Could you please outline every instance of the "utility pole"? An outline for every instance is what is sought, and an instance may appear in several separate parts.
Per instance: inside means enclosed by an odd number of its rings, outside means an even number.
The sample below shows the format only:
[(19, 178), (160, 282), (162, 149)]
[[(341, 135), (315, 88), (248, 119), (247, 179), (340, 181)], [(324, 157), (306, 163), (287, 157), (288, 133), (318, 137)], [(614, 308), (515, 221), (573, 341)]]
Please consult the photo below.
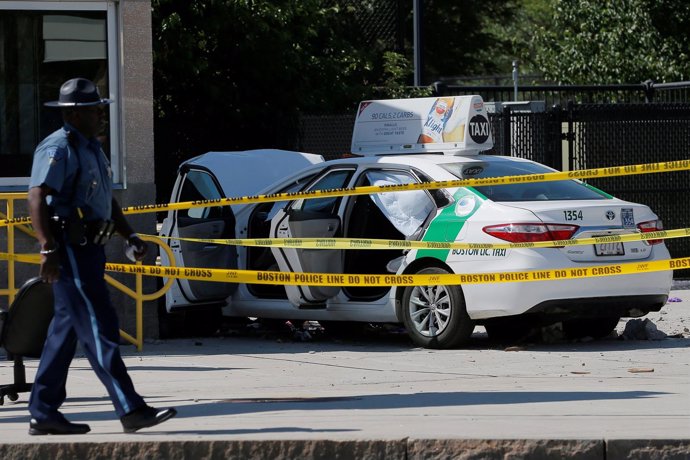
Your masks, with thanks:
[(423, 44), (422, 30), (423, 6), (423, 0), (413, 0), (413, 35), (414, 55), (413, 59), (414, 69), (414, 86), (422, 86), (422, 76), (423, 64), (422, 60)]

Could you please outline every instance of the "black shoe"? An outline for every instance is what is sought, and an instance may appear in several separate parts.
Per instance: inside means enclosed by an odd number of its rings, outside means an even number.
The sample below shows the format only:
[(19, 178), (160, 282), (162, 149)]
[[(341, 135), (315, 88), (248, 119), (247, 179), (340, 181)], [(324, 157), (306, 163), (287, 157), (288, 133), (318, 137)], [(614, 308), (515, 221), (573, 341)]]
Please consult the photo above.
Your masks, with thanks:
[(134, 432), (140, 429), (157, 425), (175, 416), (177, 412), (175, 408), (157, 409), (146, 405), (127, 414), (120, 419), (123, 426), (124, 432), (129, 433)]
[(84, 434), (90, 431), (89, 425), (85, 424), (72, 423), (65, 419), (60, 420), (39, 422), (34, 419), (31, 419), (29, 433), (31, 435), (47, 435), (51, 434), (56, 435), (63, 435)]

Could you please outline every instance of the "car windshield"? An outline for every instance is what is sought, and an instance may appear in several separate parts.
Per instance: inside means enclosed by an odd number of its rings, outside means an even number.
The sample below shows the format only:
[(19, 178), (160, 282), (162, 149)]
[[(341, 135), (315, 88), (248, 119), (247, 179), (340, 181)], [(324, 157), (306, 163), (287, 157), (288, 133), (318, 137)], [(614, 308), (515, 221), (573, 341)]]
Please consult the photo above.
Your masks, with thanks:
[[(602, 192), (581, 182), (573, 180), (547, 181), (546, 182), (477, 186), (473, 188), (489, 199), (499, 202), (522, 201), (580, 200), (599, 200), (611, 197)], [(444, 168), (460, 179), (481, 178), (522, 175), (550, 173), (554, 171), (537, 163), (517, 161), (511, 161), (510, 159), (498, 157), (489, 161), (484, 161), (442, 164)]]

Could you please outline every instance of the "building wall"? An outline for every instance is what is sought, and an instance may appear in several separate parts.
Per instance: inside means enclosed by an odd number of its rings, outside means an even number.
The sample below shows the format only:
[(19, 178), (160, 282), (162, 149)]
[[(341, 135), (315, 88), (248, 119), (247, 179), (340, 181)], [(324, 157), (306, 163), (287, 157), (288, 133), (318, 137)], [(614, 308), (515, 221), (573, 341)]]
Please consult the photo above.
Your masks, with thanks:
[[(122, 63), (120, 75), (122, 102), (122, 150), (124, 158), (124, 189), (115, 193), (122, 207), (156, 202), (154, 176), (153, 95), (151, 10), (150, 0), (121, 0), (119, 13), (121, 27), (120, 36)], [(135, 312), (133, 299), (115, 290), (112, 298), (120, 313), (121, 327), (132, 334), (135, 330)], [(144, 337), (158, 337), (157, 302), (151, 301), (144, 304)], [(129, 215), (129, 220), (135, 230), (141, 233), (152, 235), (156, 235), (156, 224), (155, 213)], [(144, 277), (144, 292), (152, 293), (156, 290), (157, 280), (150, 277)], [(113, 260), (116, 252), (122, 260), (122, 242), (117, 238), (109, 255), (109, 260)], [(155, 264), (156, 245), (149, 245), (149, 254), (144, 264)], [(134, 287), (133, 277), (129, 274), (127, 284)]]
[[(119, 74), (118, 89), (120, 110), (118, 124), (120, 159), (122, 163), (120, 184), (116, 184), (115, 196), (123, 207), (156, 202), (154, 178), (153, 95), (152, 66), (151, 4), (149, 0), (121, 0), (102, 3), (116, 4), (117, 14), (117, 24), (118, 56), (114, 57)], [(120, 317), (120, 327), (131, 335), (135, 335), (135, 300), (113, 288), (112, 299)], [(157, 301), (144, 302), (144, 337), (153, 338), (158, 337)], [(156, 235), (156, 221), (154, 213), (132, 215), (128, 217), (134, 228), (140, 233)], [(107, 245), (107, 261), (115, 263), (130, 263), (124, 259), (122, 238), (115, 237)], [(35, 253), (38, 249), (35, 240), (15, 229), (17, 253)], [(16, 264), (15, 286), (19, 286), (26, 280), (39, 274), (36, 264)], [(157, 289), (158, 280), (144, 276), (144, 293), (152, 293)], [(113, 278), (134, 289), (134, 276), (112, 274)], [(7, 263), (0, 261), (0, 286), (7, 287)], [(16, 202), (15, 216), (28, 216), (24, 200)], [(144, 263), (154, 265), (158, 247), (149, 245), (149, 255)], [(7, 231), (0, 227), (0, 251), (6, 251)], [(0, 190), (1, 192), (24, 192), (27, 187), (15, 187)], [(0, 305), (8, 305), (7, 296), (0, 296)], [(45, 0), (46, 5), (65, 3), (59, 1)], [(80, 0), (68, 3), (79, 5)], [(4, 5), (0, 1), (0, 15)]]

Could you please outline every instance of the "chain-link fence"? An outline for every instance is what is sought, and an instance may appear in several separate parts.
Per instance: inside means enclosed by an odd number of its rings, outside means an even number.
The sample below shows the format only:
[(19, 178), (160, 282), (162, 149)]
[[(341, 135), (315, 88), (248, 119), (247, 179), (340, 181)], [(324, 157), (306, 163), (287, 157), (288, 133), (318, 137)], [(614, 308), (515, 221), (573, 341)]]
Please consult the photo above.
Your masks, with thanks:
[(327, 160), (342, 158), (344, 154), (351, 152), (351, 141), (355, 118), (354, 114), (346, 115), (304, 115), (300, 117), (299, 123), (300, 139), (298, 145), (298, 151), (321, 154)]
[(352, 10), (356, 19), (355, 23), (364, 38), (366, 43), (377, 44), (385, 49), (401, 49), (404, 31), (402, 22), (405, 16), (411, 9), (411, 3), (401, 0), (334, 0), (324, 2), (326, 6), (335, 6), (347, 8)]
[[(683, 160), (690, 158), (690, 103), (602, 104), (571, 104), (565, 107), (555, 106), (543, 112), (514, 111), (507, 104), (490, 115), (495, 142), (492, 154), (519, 156), (546, 164), (560, 170), (588, 169), (615, 166)], [(690, 228), (690, 206), (687, 201), (690, 190), (690, 171), (639, 175), (594, 179), (589, 182), (620, 199), (646, 204), (662, 219), (666, 228)], [(690, 257), (690, 238), (669, 239), (665, 242), (673, 257)], [(677, 278), (690, 277), (690, 269), (675, 272)]]
[[(602, 105), (580, 104), (572, 107), (573, 145), (572, 168), (577, 169), (672, 161), (690, 158), (690, 104), (630, 104)], [(597, 179), (591, 183), (621, 199), (647, 204), (663, 221), (667, 228), (690, 228), (690, 206), (688, 202), (690, 187), (690, 171), (657, 174), (648, 174)], [(665, 242), (674, 257), (690, 257), (690, 238), (669, 239)], [(685, 270), (684, 276), (690, 275), (690, 271)]]

